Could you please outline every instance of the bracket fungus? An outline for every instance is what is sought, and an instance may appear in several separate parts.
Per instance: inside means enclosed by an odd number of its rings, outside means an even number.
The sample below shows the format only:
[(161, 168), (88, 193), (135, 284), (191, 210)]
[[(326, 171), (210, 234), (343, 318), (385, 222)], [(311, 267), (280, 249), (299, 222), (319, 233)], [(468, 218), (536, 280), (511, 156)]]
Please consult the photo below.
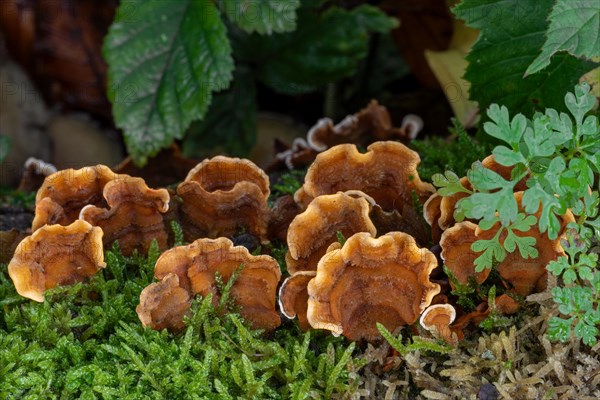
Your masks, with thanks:
[(450, 325), (456, 318), (456, 310), (451, 304), (436, 304), (428, 307), (422, 314), (419, 321), (421, 325), (435, 337), (443, 340), (451, 344), (456, 344), (458, 339), (462, 335), (460, 331), (454, 333)]
[(297, 317), (300, 328), (304, 331), (310, 330), (310, 325), (307, 320), (308, 296), (307, 288), (309, 281), (313, 279), (316, 275), (316, 271), (298, 271), (286, 279), (281, 286), (279, 292), (279, 307), (284, 316), (290, 319)]
[(57, 225), (45, 225), (26, 238), (17, 246), (15, 253), (8, 266), (8, 271), (18, 293), (22, 296), (40, 302), (44, 302), (44, 291), (59, 285), (67, 285), (82, 281), (105, 267), (102, 239), (103, 231), (98, 227), (94, 227), (84, 221), (78, 220), (67, 226)]
[(173, 331), (179, 331), (184, 328), (183, 320), (191, 305), (191, 300), (190, 293), (179, 285), (179, 277), (175, 274), (169, 273), (163, 277), (160, 282), (153, 283), (143, 289), (140, 295), (140, 304), (135, 308), (138, 316), (144, 327), (149, 327), (156, 330), (167, 329)]
[(231, 287), (230, 295), (240, 310), (240, 314), (256, 328), (271, 330), (280, 325), (280, 318), (275, 309), (275, 299), (277, 286), (281, 277), (281, 273), (277, 261), (271, 257), (266, 255), (252, 256), (244, 246), (234, 246), (228, 238), (208, 239), (197, 240), (189, 245), (175, 247), (164, 252), (156, 262), (155, 271), (155, 278), (162, 279), (169, 274), (174, 274), (178, 276), (178, 285), (193, 296), (198, 295), (205, 297), (209, 294), (213, 294), (213, 301), (217, 304), (220, 296), (215, 275), (217, 272), (221, 276), (223, 283), (227, 283), (242, 264), (244, 266)]
[(382, 323), (388, 330), (392, 331), (401, 326), (414, 323), (425, 308), (430, 305), (434, 296), (440, 292), (440, 286), (429, 281), (429, 274), (437, 265), (436, 257), (428, 250), (419, 248), (412, 236), (401, 232), (392, 232), (375, 239), (367, 233), (358, 233), (349, 238), (341, 248), (333, 248), (320, 259), (316, 275), (308, 284), (308, 301), (307, 320), (313, 328), (330, 330), (336, 336), (342, 334), (351, 340), (375, 340), (381, 337), (376, 327), (376, 322)]
[(121, 179), (110, 181), (104, 187), (103, 194), (109, 208), (101, 208), (94, 205), (85, 206), (81, 211), (79, 218), (86, 221), (95, 226), (101, 227), (104, 233), (104, 244), (109, 247), (113, 242), (118, 241), (121, 251), (126, 255), (131, 255), (135, 249), (146, 255), (153, 239), (157, 240), (159, 248), (164, 251), (167, 247), (168, 235), (163, 222), (163, 214), (168, 211), (170, 197), (167, 189), (150, 189), (142, 178), (135, 178), (127, 176)]
[(268, 176), (257, 166), (249, 160), (219, 156), (210, 159), (204, 160), (189, 172), (185, 180), (177, 187), (177, 192), (183, 201), (180, 208), (182, 221), (187, 240), (194, 240), (200, 237), (207, 237), (230, 236), (236, 234), (241, 228), (258, 237), (264, 242), (266, 241), (269, 210), (267, 199), (270, 193)]
[(344, 237), (348, 237), (358, 232), (367, 232), (374, 237), (377, 232), (369, 216), (370, 208), (369, 202), (364, 197), (354, 197), (345, 193), (339, 192), (332, 195), (323, 195), (316, 198), (309, 204), (305, 211), (297, 215), (290, 223), (287, 236), (288, 251), (285, 258), (288, 271), (292, 274), (297, 271), (308, 270), (316, 270), (318, 261), (326, 252), (328, 246), (332, 243), (337, 241), (337, 232), (341, 232)]
[(343, 144), (335, 146), (319, 154), (314, 162), (308, 169), (303, 186), (295, 194), (294, 199), (304, 208), (317, 196), (351, 190), (360, 190), (373, 198), (377, 204), (387, 211), (395, 209), (402, 211), (404, 205), (412, 205), (413, 200), (411, 192), (415, 193), (421, 203), (425, 202), (434, 191), (434, 186), (420, 180), (417, 169), (420, 159), (417, 153), (400, 143), (391, 141), (380, 141), (372, 144), (368, 147), (366, 153), (361, 154), (354, 144)]
[(78, 219), (81, 209), (85, 206), (91, 204), (102, 207), (106, 205), (102, 196), (104, 185), (120, 176), (104, 165), (97, 165), (92, 167), (85, 167), (78, 170), (70, 169), (62, 170), (47, 177), (36, 195), (35, 217), (32, 224), (32, 232), (45, 225), (59, 224), (65, 226)]

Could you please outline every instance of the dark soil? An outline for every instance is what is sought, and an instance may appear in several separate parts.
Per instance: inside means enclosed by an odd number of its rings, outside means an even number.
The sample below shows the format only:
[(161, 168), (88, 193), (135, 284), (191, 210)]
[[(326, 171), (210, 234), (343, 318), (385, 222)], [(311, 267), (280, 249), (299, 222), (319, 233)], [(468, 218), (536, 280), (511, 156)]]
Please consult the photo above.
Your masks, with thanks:
[(12, 205), (0, 205), (0, 231), (7, 231), (14, 228), (19, 231), (24, 231), (30, 228), (34, 217), (33, 212), (20, 206)]

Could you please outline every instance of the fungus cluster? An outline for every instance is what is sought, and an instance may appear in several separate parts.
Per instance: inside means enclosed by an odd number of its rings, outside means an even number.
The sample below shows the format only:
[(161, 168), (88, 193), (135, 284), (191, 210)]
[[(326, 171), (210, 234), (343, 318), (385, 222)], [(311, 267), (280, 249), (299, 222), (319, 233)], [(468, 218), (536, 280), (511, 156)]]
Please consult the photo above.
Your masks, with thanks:
[[(209, 297), (218, 306), (225, 284), (237, 311), (256, 328), (270, 331), (281, 325), (279, 310), (286, 318), (298, 318), (301, 329), (325, 329), (353, 340), (379, 340), (378, 322), (391, 331), (418, 322), (435, 337), (455, 344), (462, 336), (461, 328), (490, 314), (490, 307), (480, 306), (474, 313), (459, 315), (430, 275), (439, 265), (435, 254), (423, 247), (432, 241), (441, 245), (441, 258), (459, 283), (467, 283), (472, 277), (479, 285), (488, 279), (489, 271), (476, 272), (473, 262), (477, 255), (470, 249), (475, 240), (492, 238), (500, 226), (482, 232), (473, 221), (455, 222), (454, 211), (463, 193), (440, 198), (431, 184), (421, 181), (417, 172), (420, 156), (398, 141), (380, 141), (370, 144), (363, 153), (347, 141), (364, 144), (372, 140), (411, 136), (419, 127), (393, 128), (386, 110), (376, 103), (336, 125), (323, 119), (308, 133), (306, 148), (316, 156), (308, 169), (304, 183), (294, 196), (282, 196), (269, 208), (270, 183), (268, 175), (249, 160), (219, 156), (204, 160), (191, 169), (176, 190), (150, 189), (143, 179), (115, 173), (103, 165), (75, 170), (59, 171), (47, 177), (37, 195), (33, 234), (19, 244), (8, 270), (19, 294), (43, 302), (45, 289), (82, 281), (104, 267), (103, 248), (117, 242), (123, 254), (146, 253), (154, 240), (162, 252), (155, 265), (155, 281), (142, 290), (136, 311), (142, 324), (153, 329), (182, 330), (195, 296)], [(509, 294), (523, 296), (545, 287), (545, 264), (564, 253), (558, 241), (550, 241), (533, 227), (531, 232), (517, 233), (536, 237), (541, 256), (534, 260), (520, 258), (518, 253), (511, 254), (496, 267)], [(265, 244), (274, 239), (287, 243), (285, 262), (290, 275), (281, 283), (281, 270), (276, 260), (267, 254), (255, 255), (230, 240), (242, 232)], [(515, 313), (519, 305), (508, 293), (497, 297), (494, 308), (504, 313)], [(189, 245), (173, 247), (169, 226), (172, 220), (179, 222)], [(481, 163), (504, 177), (510, 177), (511, 169), (497, 164), (491, 156)], [(467, 189), (472, 188), (467, 176), (459, 182)], [(562, 220), (564, 226), (569, 222), (569, 213)], [(521, 192), (514, 193), (520, 205)], [(516, 189), (526, 187), (523, 180)]]
[[(279, 303), (283, 314), (290, 319), (297, 316), (301, 329), (326, 329), (337, 335), (342, 334), (352, 340), (375, 340), (381, 337), (375, 322), (379, 322), (391, 330), (414, 323), (440, 290), (440, 286), (430, 281), (429, 274), (437, 265), (437, 259), (431, 251), (419, 247), (414, 237), (401, 231), (411, 216), (421, 218), (414, 210), (413, 197), (422, 204), (434, 191), (431, 185), (420, 180), (416, 168), (420, 160), (418, 155), (399, 142), (373, 142), (363, 155), (352, 144), (340, 144), (320, 153), (307, 172), (303, 186), (293, 196), (304, 211), (295, 217), (288, 228), (286, 263), (291, 276), (286, 279), (280, 289)], [(341, 237), (346, 240), (343, 244), (337, 240)]]

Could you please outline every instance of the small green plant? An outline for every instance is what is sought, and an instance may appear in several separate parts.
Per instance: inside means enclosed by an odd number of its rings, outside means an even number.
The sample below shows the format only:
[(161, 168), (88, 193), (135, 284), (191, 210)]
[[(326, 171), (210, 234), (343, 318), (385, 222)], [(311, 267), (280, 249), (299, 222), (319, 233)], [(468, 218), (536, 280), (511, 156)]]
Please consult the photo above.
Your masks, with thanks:
[(592, 346), (596, 344), (599, 336), (600, 316), (600, 271), (598, 267), (598, 254), (589, 252), (591, 245), (591, 237), (581, 236), (580, 231), (588, 228), (578, 225), (569, 229), (567, 233), (567, 240), (563, 241), (563, 246), (567, 255), (549, 263), (547, 269), (556, 276), (562, 278), (562, 286), (553, 287), (551, 291), (554, 301), (558, 304), (559, 312), (567, 317), (553, 317), (549, 320), (548, 335), (552, 340), (568, 341), (574, 335), (582, 340), (586, 344)]
[[(493, 137), (505, 143), (495, 147), (492, 153), (498, 163), (512, 168), (511, 178), (507, 179), (475, 162), (467, 174), (473, 188), (469, 190), (460, 185), (458, 176), (450, 172), (435, 175), (432, 180), (439, 188), (438, 193), (445, 196), (460, 192), (469, 194), (458, 202), (455, 217), (459, 221), (466, 217), (478, 221), (482, 230), (497, 229), (492, 239), (475, 241), (471, 249), (482, 254), (475, 260), (476, 271), (481, 271), (504, 259), (508, 252), (518, 251), (523, 258), (538, 257), (535, 237), (519, 236), (514, 231), (527, 232), (534, 224), (551, 239), (556, 239), (563, 229), (559, 217), (571, 211), (576, 222), (569, 224), (570, 235), (564, 246), (569, 255), (549, 264), (548, 271), (562, 278), (563, 287), (557, 287), (552, 292), (561, 312), (569, 318), (553, 318), (549, 335), (562, 341), (570, 337), (572, 325), (576, 335), (590, 345), (597, 340), (600, 317), (598, 306), (598, 284), (600, 277), (597, 267), (597, 256), (589, 253), (592, 241), (600, 239), (600, 227), (598, 181), (600, 174), (600, 127), (597, 114), (588, 115), (597, 101), (590, 93), (590, 86), (583, 82), (565, 96), (565, 104), (572, 116), (548, 108), (544, 114), (536, 113), (531, 121), (519, 113), (511, 120), (507, 109), (494, 104), (487, 110), (490, 121), (484, 124), (484, 130)], [(523, 193), (520, 209), (513, 194), (516, 184), (526, 179), (527, 188)]]
[(415, 351), (426, 351), (443, 354), (447, 354), (453, 351), (453, 347), (445, 343), (424, 339), (418, 336), (414, 336), (411, 343), (403, 343), (402, 334), (396, 337), (380, 323), (377, 323), (377, 328), (381, 334), (394, 350), (395, 349), (403, 357), (409, 353)]
[(293, 195), (302, 185), (304, 177), (306, 173), (306, 169), (301, 169), (299, 170), (293, 170), (287, 171), (281, 175), (274, 185), (271, 194), (270, 198), (274, 200), (278, 197), (285, 195)]
[[(493, 260), (502, 261), (508, 253), (518, 249), (523, 257), (537, 257), (534, 238), (516, 236), (515, 231), (527, 232), (536, 222), (542, 233), (547, 232), (550, 239), (556, 239), (561, 227), (558, 216), (563, 215), (570, 209), (584, 223), (593, 227), (600, 227), (599, 218), (588, 218), (594, 200), (598, 195), (597, 191), (591, 191), (595, 178), (600, 172), (600, 129), (597, 115), (585, 116), (595, 105), (595, 98), (589, 92), (591, 87), (584, 83), (575, 87), (575, 94), (570, 93), (565, 96), (565, 103), (573, 116), (575, 124), (567, 114), (548, 109), (545, 114), (536, 114), (531, 122), (520, 113), (511, 120), (507, 108), (493, 105), (487, 110), (491, 121), (484, 124), (484, 130), (490, 135), (508, 144), (495, 147), (492, 153), (498, 163), (512, 168), (512, 176), (507, 180), (476, 161), (466, 175), (474, 189), (469, 190), (460, 185), (458, 176), (450, 172), (434, 175), (433, 183), (440, 188), (437, 192), (444, 197), (461, 191), (470, 195), (457, 202), (456, 220), (467, 218), (479, 220), (479, 227), (484, 230), (499, 227), (495, 236), (489, 240), (480, 240), (474, 243), (472, 249), (483, 254), (476, 259), (477, 271), (492, 267)], [(513, 195), (516, 184), (523, 179), (527, 179), (527, 189), (523, 192), (521, 212)], [(504, 246), (500, 245), (500, 235), (505, 235)], [(534, 214), (539, 213), (539, 220)]]

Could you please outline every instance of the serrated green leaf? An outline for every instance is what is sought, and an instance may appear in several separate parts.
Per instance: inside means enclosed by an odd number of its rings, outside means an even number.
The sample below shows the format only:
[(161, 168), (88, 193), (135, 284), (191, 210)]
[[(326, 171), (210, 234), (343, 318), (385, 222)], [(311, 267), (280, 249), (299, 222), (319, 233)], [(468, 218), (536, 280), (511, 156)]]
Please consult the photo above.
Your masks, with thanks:
[(286, 32), (290, 32), (296, 29), (296, 11), (300, 4), (300, 0), (259, 0), (255, 1), (233, 0), (219, 0), (218, 4), (222, 12), (234, 23), (246, 32), (251, 33), (255, 32), (262, 34), (270, 35), (275, 32), (279, 33)]
[(521, 237), (515, 235), (515, 242), (519, 250), (521, 257), (525, 259), (530, 258), (534, 259), (538, 257), (538, 251), (535, 246), (536, 242), (536, 238), (527, 236)]
[(529, 231), (532, 226), (537, 222), (537, 218), (533, 215), (527, 215), (523, 213), (519, 213), (516, 218), (514, 222), (511, 224), (510, 228), (514, 230), (519, 230), (517, 231), (525, 232)]
[(290, 94), (304, 93), (315, 90), (331, 82), (355, 73), (359, 62), (367, 54), (370, 32), (386, 32), (398, 23), (377, 8), (367, 4), (350, 10), (330, 6), (323, 14), (313, 10), (302, 8), (298, 11), (298, 30), (278, 35), (276, 40), (256, 35), (241, 35), (234, 32), (233, 38), (237, 56), (243, 60), (258, 65), (257, 77), (264, 83), (279, 92)]
[(481, 272), (485, 269), (491, 268), (494, 262), (494, 261), (499, 262), (503, 261), (506, 256), (506, 251), (498, 241), (497, 238), (489, 240), (478, 240), (471, 245), (471, 250), (478, 252), (482, 252), (482, 254), (474, 260), (474, 263), (476, 272)]
[(557, 236), (560, 229), (560, 223), (554, 212), (561, 212), (561, 205), (559, 199), (548, 193), (541, 187), (539, 183), (535, 183), (532, 187), (528, 188), (524, 193), (522, 197), (522, 204), (526, 212), (530, 214), (535, 214), (541, 206), (541, 210), (538, 222), (539, 228), (542, 233), (548, 230), (548, 234), (551, 239), (555, 239)]
[(569, 285), (576, 281), (577, 279), (577, 275), (575, 271), (571, 269), (569, 269), (565, 271), (563, 275), (563, 280), (565, 284)]
[(108, 96), (113, 105), (113, 114), (116, 125), (124, 130), (125, 141), (129, 153), (137, 164), (144, 165), (148, 157), (171, 144), (173, 140), (181, 138), (192, 120), (202, 118), (210, 103), (212, 91), (226, 88), (232, 78), (233, 61), (225, 27), (214, 4), (208, 1), (182, 0), (177, 2), (124, 0), (118, 8), (115, 19), (105, 40), (103, 52), (108, 65)]
[(583, 340), (584, 343), (589, 346), (594, 346), (597, 341), (598, 329), (594, 326), (586, 324), (583, 320), (579, 320), (577, 324), (575, 325), (574, 330), (575, 335)]
[(531, 64), (526, 71), (526, 75), (533, 74), (548, 66), (551, 58), (557, 52), (566, 51), (577, 57), (591, 58), (600, 56), (600, 3), (596, 0), (558, 0), (549, 15), (550, 24), (547, 33), (547, 38), (541, 53)]
[(573, 130), (573, 124), (571, 119), (566, 113), (562, 112), (559, 114), (556, 110), (549, 108), (551, 109), (546, 109), (546, 113), (545, 115), (549, 117), (550, 124), (555, 133), (556, 134), (560, 135), (563, 140), (563, 143), (571, 139), (574, 135)]
[(432, 181), (435, 186), (439, 188), (437, 192), (442, 196), (449, 196), (459, 192), (468, 193), (472, 193), (467, 189), (460, 183), (460, 179), (454, 172), (450, 171), (446, 171), (444, 175), (440, 174), (434, 174), (432, 177)]
[(476, 219), (491, 220), (495, 218), (499, 219), (503, 226), (508, 226), (511, 221), (514, 221), (518, 213), (518, 206), (513, 194), (512, 187), (508, 186), (503, 188), (496, 192), (492, 193), (475, 193), (468, 197), (462, 199), (457, 202), (457, 206), (466, 217)]
[(595, 67), (593, 62), (578, 59), (566, 53), (555, 54), (549, 67), (535, 74), (523, 78), (528, 67), (538, 55), (545, 41), (545, 36), (549, 23), (547, 19), (553, 5), (554, 0), (463, 0), (460, 4), (453, 8), (453, 12), (469, 26), (480, 30), (480, 35), (467, 57), (469, 64), (464, 77), (471, 83), (470, 98), (478, 102), (481, 110), (493, 103), (505, 104), (512, 113), (520, 112), (530, 117), (536, 109), (553, 108), (560, 111), (565, 109), (562, 98), (579, 80), (582, 75)]

